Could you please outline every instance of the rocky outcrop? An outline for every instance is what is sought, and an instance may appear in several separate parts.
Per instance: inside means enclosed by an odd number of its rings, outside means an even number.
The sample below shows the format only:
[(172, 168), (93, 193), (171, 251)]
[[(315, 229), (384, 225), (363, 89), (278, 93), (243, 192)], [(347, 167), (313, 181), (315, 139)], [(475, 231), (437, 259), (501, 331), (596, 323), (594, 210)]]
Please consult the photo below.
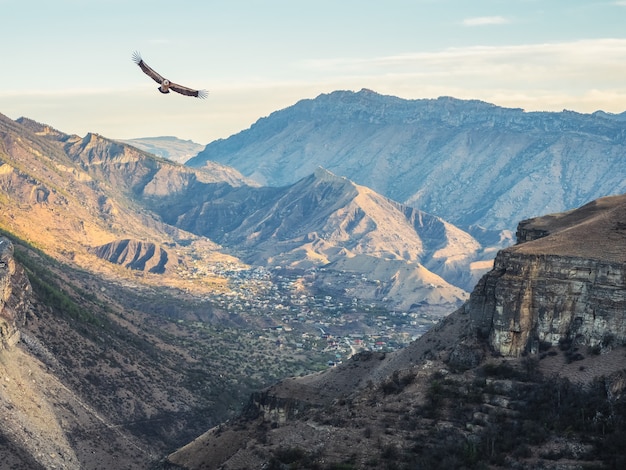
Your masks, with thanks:
[(19, 341), (20, 337), (19, 327), (24, 324), (26, 312), (30, 304), (29, 302), (31, 287), (29, 282), (23, 270), (15, 261), (13, 257), (14, 250), (13, 246), (9, 240), (5, 238), (0, 238), (0, 350), (12, 347)]
[(306, 410), (317, 406), (308, 402), (294, 398), (281, 397), (274, 395), (267, 390), (253, 393), (247, 406), (242, 415), (248, 418), (255, 418), (261, 414), (264, 422), (283, 424), (289, 420), (295, 419)]
[(113, 263), (122, 265), (130, 269), (144, 271), (157, 274), (161, 274), (165, 272), (170, 257), (167, 251), (161, 247), (151, 242), (144, 242), (136, 240), (123, 239), (90, 249), (98, 257)]
[(466, 307), (473, 325), (481, 336), (487, 338), (492, 348), (506, 356), (519, 356), (527, 352), (538, 352), (542, 346), (554, 346), (564, 343), (603, 349), (626, 343), (626, 232), (623, 228), (626, 214), (626, 195), (600, 199), (575, 211), (523, 221), (518, 228), (518, 245), (502, 251), (496, 257), (493, 270), (482, 278), (471, 295)]

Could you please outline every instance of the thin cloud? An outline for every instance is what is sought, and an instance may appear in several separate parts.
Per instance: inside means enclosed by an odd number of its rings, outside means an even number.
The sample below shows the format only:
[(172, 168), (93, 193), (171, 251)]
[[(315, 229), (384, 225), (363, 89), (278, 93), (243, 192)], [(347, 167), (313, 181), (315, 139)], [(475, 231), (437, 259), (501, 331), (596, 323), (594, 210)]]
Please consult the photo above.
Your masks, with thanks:
[[(380, 93), (409, 98), (435, 98), (439, 96), (452, 96), (463, 99), (478, 99), (502, 106), (523, 108), (527, 110), (555, 110), (570, 109), (581, 112), (605, 111), (619, 113), (626, 111), (626, 39), (607, 39), (516, 45), (460, 47), (374, 57), (340, 57), (329, 59), (303, 61), (293, 64), (293, 74), (288, 76), (249, 76), (241, 78), (227, 77), (211, 80), (209, 102), (187, 98), (175, 99), (163, 98), (149, 82), (129, 71), (130, 78), (118, 88), (111, 89), (106, 86), (89, 88), (35, 89), (25, 92), (8, 88), (0, 89), (1, 112), (13, 117), (28, 116), (64, 131), (83, 135), (88, 131), (95, 131), (104, 135), (124, 138), (151, 133), (166, 132), (199, 142), (206, 142), (231, 135), (250, 125), (260, 117), (293, 104), (299, 100), (340, 89), (358, 90), (366, 87)], [(186, 117), (174, 126), (173, 115)], [(125, 118), (121, 119), (119, 109), (124, 109)], [(159, 127), (167, 122), (167, 129)]]
[[(86, 96), (109, 95), (130, 90), (129, 86), (125, 88), (113, 87), (102, 87), (100, 88), (84, 88), (44, 89), (16, 90), (10, 89), (4, 90), (0, 90), (0, 97), (8, 98), (11, 97), (57, 97)], [(139, 87), (134, 87), (138, 90), (139, 90)]]
[(626, 39), (597, 39), (557, 43), (534, 44), (507, 46), (477, 46), (450, 48), (439, 51), (429, 51), (368, 58), (338, 58), (302, 61), (299, 66), (310, 71), (354, 74), (369, 74), (375, 72), (386, 74), (408, 72), (430, 73), (439, 70), (454, 74), (472, 69), (479, 71), (487, 65), (496, 68), (500, 67), (544, 69), (548, 71), (565, 67), (574, 67), (589, 71), (589, 67), (626, 67)]
[[(361, 85), (378, 91), (407, 96), (427, 96), (448, 95), (460, 98), (472, 98), (533, 109), (575, 109), (587, 112), (592, 105), (592, 98), (597, 98), (596, 106), (605, 110), (621, 112), (626, 109), (626, 86), (622, 78), (626, 75), (626, 39), (596, 39), (569, 42), (517, 45), (463, 47), (369, 58), (339, 58), (300, 63), (318, 82), (327, 79), (353, 84), (357, 90)], [(494, 90), (500, 90), (497, 98)], [(502, 96), (510, 97), (503, 101)], [(590, 90), (597, 90), (591, 95)]]
[(463, 20), (463, 25), (472, 27), (474, 26), (497, 25), (507, 24), (510, 23), (510, 20), (504, 17), (500, 16), (485, 16), (483, 17), (479, 17), (467, 18)]

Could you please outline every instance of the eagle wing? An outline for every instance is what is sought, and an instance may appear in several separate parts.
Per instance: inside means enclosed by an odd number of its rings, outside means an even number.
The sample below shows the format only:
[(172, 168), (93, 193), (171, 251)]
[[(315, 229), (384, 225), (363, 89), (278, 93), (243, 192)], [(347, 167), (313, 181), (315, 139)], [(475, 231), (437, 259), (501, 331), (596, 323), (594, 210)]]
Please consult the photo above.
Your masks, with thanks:
[(208, 92), (205, 90), (195, 90), (175, 83), (171, 82), (170, 83), (169, 89), (176, 92), (184, 95), (196, 97), (201, 99), (205, 99), (208, 95)]
[(146, 64), (141, 57), (139, 52), (135, 51), (132, 57), (133, 61), (141, 68), (144, 73), (152, 78), (156, 82), (160, 84), (164, 81), (164, 77), (163, 77)]

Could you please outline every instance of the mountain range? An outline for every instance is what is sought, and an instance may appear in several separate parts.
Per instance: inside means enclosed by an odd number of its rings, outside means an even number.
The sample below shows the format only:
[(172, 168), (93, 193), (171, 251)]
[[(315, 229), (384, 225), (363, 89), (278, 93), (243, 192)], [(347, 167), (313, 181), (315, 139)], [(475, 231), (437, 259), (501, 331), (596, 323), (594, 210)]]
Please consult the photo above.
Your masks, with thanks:
[[(600, 193), (622, 191), (624, 115), (559, 113), (530, 113), (448, 98), (408, 101), (364, 91), (326, 94), (270, 115), (236, 136), (210, 144), (186, 166), (92, 132), (81, 138), (24, 117), (14, 121), (0, 114), (0, 365), (3, 429), (0, 459), (15, 468), (128, 468), (221, 466), (240, 468), (337, 468), (396, 468), (416, 453), (441, 461), (434, 448), (470, 468), (481, 453), (497, 466), (512, 447), (499, 436), (525, 435), (519, 459), (549, 453), (546, 435), (560, 440), (554, 451), (593, 465), (597, 446), (587, 447), (578, 428), (621, 432), (623, 332), (623, 197), (604, 198), (573, 211), (527, 220), (517, 225), (517, 245), (512, 247), (514, 211), (540, 210), (551, 191), (557, 206)], [(536, 418), (506, 419), (547, 401), (544, 376), (563, 370), (601, 395), (590, 397), (571, 385), (568, 394), (590, 404), (568, 434), (534, 432)], [(442, 198), (430, 213), (407, 187), (409, 181)], [(443, 317), (438, 326), (396, 353), (394, 339), (416, 337), (418, 319), (429, 325)], [(408, 194), (395, 198), (360, 181), (368, 175)], [(450, 186), (463, 170), (473, 177), (463, 192)], [(414, 146), (423, 160), (391, 158)], [(344, 175), (340, 161), (365, 170), (361, 175)], [(234, 166), (204, 158), (218, 149)], [(211, 427), (211, 431), (161, 462), (162, 458)], [(592, 437), (610, 450), (612, 444), (596, 432)], [(372, 339), (371, 348), (360, 352), (365, 334)], [(460, 445), (439, 446), (446, 434)], [(519, 400), (519, 394), (529, 390), (537, 400)], [(246, 170), (242, 151), (258, 170)], [(421, 453), (407, 450), (421, 439)], [(444, 206), (456, 224), (441, 216)], [(314, 150), (326, 138), (327, 151)], [(271, 173), (287, 180), (269, 182)], [(180, 143), (163, 137), (167, 147)], [(335, 442), (327, 455), (324, 445)]]
[[(180, 165), (95, 134), (83, 137), (71, 136), (28, 119), (6, 120), (7, 142), (11, 157), (18, 147), (26, 155), (35, 148), (36, 164), (22, 171), (9, 161), (3, 168), (14, 181), (11, 185), (36, 196), (41, 204), (30, 207), (16, 218), (10, 210), (6, 213), (17, 234), (32, 237), (32, 227), (46, 219), (49, 237), (37, 236), (48, 249), (79, 259), (95, 254), (112, 261), (164, 271), (196, 255), (175, 256), (165, 245), (185, 243), (188, 253), (204, 236), (214, 243), (213, 255), (236, 257), (249, 264), (275, 268), (305, 269), (324, 266), (316, 281), (318, 286), (329, 284), (337, 271), (348, 272), (363, 280), (341, 295), (385, 302), (392, 308), (407, 310), (418, 307), (425, 312), (441, 314), (460, 303), (467, 297), (467, 292), (489, 265), (489, 255), (473, 237), (438, 218), (397, 203), (322, 169), (292, 185), (279, 188), (261, 187), (231, 168), (217, 163), (198, 169)], [(138, 241), (155, 244), (145, 252), (159, 255), (159, 260), (149, 261), (144, 254), (137, 254)], [(116, 255), (121, 246), (135, 248), (134, 252), (121, 258)], [(142, 262), (132, 262), (136, 254)], [(48, 202), (58, 206), (52, 211)], [(28, 198), (22, 193), (17, 199)]]
[(338, 91), (303, 100), (259, 120), (250, 127), (226, 139), (216, 140), (187, 162), (188, 166), (201, 167), (207, 162), (217, 162), (231, 166), (264, 186), (281, 186), (291, 184), (311, 174), (319, 166), (371, 189), (391, 199), (437, 216), (474, 235), (485, 246), (490, 242), (481, 235), (514, 230), (518, 221), (538, 215), (572, 209), (599, 197), (626, 192), (626, 162), (623, 157), (626, 150), (625, 114), (558, 112), (526, 112), (521, 109), (504, 108), (476, 100), (461, 100), (449, 97), (410, 100), (387, 96), (365, 89), (358, 92)]

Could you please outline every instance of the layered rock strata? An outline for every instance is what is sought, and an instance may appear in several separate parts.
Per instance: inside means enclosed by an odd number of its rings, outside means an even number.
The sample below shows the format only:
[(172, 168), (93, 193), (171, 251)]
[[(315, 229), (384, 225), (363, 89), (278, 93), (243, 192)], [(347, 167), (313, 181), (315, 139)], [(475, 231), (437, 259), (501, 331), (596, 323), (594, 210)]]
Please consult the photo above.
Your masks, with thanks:
[(523, 221), (518, 228), (518, 245), (499, 252), (495, 260), (493, 269), (480, 280), (465, 307), (478, 333), (489, 340), (491, 347), (505, 356), (519, 356), (527, 352), (536, 353), (542, 348), (566, 343), (594, 348), (605, 349), (626, 342), (626, 195), (601, 199), (573, 211)]

